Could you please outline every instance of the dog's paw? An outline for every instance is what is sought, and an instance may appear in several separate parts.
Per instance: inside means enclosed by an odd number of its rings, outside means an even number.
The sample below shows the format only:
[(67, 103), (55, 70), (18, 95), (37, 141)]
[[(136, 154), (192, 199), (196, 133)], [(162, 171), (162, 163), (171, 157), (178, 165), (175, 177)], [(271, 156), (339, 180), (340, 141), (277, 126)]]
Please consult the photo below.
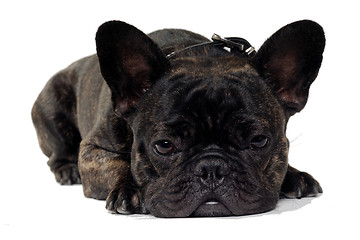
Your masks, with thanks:
[(106, 200), (106, 208), (110, 213), (131, 214), (144, 214), (148, 213), (142, 201), (141, 202), (141, 198), (139, 190), (131, 189), (115, 188), (115, 189), (111, 191)]
[(78, 167), (76, 163), (67, 163), (54, 170), (54, 174), (57, 182), (63, 185), (81, 184), (80, 174), (79, 173)]
[(281, 189), (280, 197), (287, 198), (297, 198), (310, 197), (314, 197), (323, 192), (323, 191), (319, 183), (309, 174), (305, 172), (301, 172), (291, 167), (290, 167), (286, 175), (283, 183)]

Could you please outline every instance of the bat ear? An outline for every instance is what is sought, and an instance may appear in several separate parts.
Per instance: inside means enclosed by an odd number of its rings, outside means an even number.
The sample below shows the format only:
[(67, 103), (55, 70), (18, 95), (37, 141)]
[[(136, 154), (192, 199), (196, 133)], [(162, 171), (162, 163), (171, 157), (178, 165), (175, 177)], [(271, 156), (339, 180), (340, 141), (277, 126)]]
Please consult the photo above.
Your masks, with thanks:
[(96, 43), (97, 51), (101, 72), (112, 93), (112, 100), (114, 109), (117, 114), (121, 115), (133, 108), (150, 86), (168, 69), (169, 65), (168, 61), (159, 48), (148, 36), (136, 28), (130, 25), (120, 21), (111, 21), (105, 23), (99, 27), (96, 36)]
[(321, 26), (313, 21), (304, 20), (289, 24), (279, 30), (268, 39), (265, 42), (254, 57), (254, 63), (260, 73), (267, 83), (271, 86), (278, 96), (286, 112), (290, 116), (303, 109), (307, 101), (310, 86), (316, 78), (322, 62), (322, 56), (325, 45), (325, 39), (324, 32)]

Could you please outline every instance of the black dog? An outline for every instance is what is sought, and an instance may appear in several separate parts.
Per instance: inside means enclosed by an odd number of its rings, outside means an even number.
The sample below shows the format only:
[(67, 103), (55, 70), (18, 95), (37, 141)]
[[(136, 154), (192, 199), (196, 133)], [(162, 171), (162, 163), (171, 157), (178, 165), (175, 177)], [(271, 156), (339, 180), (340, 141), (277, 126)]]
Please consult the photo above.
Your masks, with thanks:
[(289, 24), (278, 31), (266, 41), (257, 53), (244, 39), (236, 38), (223, 39), (214, 35), (214, 42), (189, 31), (172, 29), (159, 31), (146, 35), (134, 27), (123, 22), (115, 21), (105, 23), (99, 29), (96, 36), (97, 54), (77, 61), (51, 79), (40, 94), (32, 109), (32, 116), (42, 151), (49, 157), (48, 164), (61, 184), (83, 183), (84, 196), (99, 199), (106, 199), (108, 211), (122, 213), (149, 213), (161, 217), (210, 216), (240, 215), (259, 213), (273, 209), (281, 196), (296, 198), (314, 196), (323, 191), (314, 177), (288, 166), (288, 151), (289, 143), (285, 135), (287, 122), (292, 115), (302, 110), (306, 103), (310, 86), (317, 76), (321, 64), (325, 41), (324, 32), (317, 23), (306, 20)]

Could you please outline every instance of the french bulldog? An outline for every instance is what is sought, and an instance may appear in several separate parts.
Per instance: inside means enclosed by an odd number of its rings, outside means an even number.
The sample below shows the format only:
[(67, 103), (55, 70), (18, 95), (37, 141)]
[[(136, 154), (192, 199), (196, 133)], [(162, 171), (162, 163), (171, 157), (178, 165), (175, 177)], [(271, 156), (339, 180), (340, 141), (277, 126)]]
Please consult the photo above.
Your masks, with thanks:
[(324, 31), (320, 25), (310, 20), (302, 20), (285, 26), (273, 34), (256, 52), (248, 53), (226, 49), (236, 45), (236, 41), (222, 39), (224, 44), (215, 44), (203, 36), (186, 30), (172, 29), (160, 30), (147, 35), (133, 26), (120, 21), (109, 21), (100, 26), (96, 34), (97, 54), (78, 60), (52, 77), (41, 92), (32, 108), (32, 117), (42, 151), (49, 158), (48, 165), (60, 184), (82, 184), (85, 197), (106, 200), (106, 207), (111, 213), (133, 214), (151, 214), (158, 217), (220, 216), (255, 214), (273, 210), (281, 197), (293, 198), (312, 197), (323, 192), (319, 184), (310, 174), (299, 171), (288, 164), (289, 141), (286, 136), (286, 128), (289, 118), (303, 109), (307, 101), (310, 86), (318, 74), (325, 45)]

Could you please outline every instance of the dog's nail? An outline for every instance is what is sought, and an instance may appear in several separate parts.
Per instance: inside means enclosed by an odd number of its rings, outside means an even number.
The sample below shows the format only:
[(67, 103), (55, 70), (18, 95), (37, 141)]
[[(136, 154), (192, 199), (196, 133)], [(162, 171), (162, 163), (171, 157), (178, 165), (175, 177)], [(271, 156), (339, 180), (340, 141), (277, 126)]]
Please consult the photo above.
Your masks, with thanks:
[(318, 186), (318, 193), (323, 193), (323, 190), (321, 186), (319, 184)]
[(126, 200), (123, 200), (121, 206), (117, 208), (117, 212), (121, 214), (130, 214), (130, 211), (129, 213), (128, 208), (127, 204), (128, 205)]
[(299, 200), (302, 196), (302, 191), (300, 187), (298, 187), (296, 194), (296, 196)]
[(315, 188), (313, 189), (314, 195), (315, 196), (319, 194), (323, 193), (323, 191), (320, 185), (316, 185), (312, 188)]
[(111, 202), (107, 204), (106, 208), (108, 211), (109, 212), (114, 214), (115, 212), (116, 214), (116, 210), (114, 208), (114, 203), (112, 200)]

